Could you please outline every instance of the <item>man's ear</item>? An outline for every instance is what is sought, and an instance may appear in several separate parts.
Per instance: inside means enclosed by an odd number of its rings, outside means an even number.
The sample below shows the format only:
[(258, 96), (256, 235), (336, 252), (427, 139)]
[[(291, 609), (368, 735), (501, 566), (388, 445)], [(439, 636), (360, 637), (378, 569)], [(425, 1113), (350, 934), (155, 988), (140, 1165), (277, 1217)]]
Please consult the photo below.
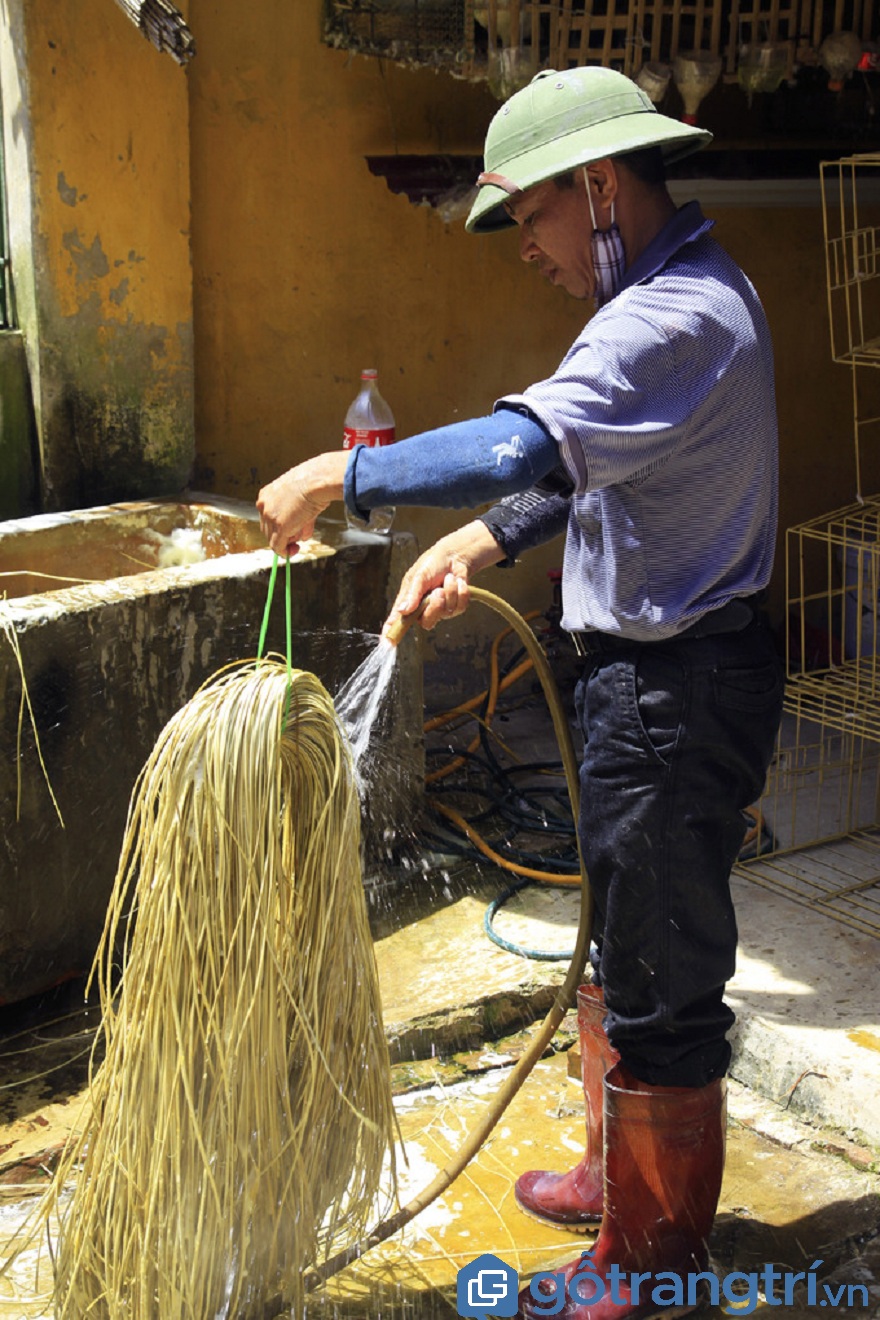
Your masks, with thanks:
[(613, 159), (605, 158), (587, 166), (587, 175), (593, 195), (594, 203), (601, 206), (610, 207), (617, 195), (618, 187), (618, 178), (616, 169)]

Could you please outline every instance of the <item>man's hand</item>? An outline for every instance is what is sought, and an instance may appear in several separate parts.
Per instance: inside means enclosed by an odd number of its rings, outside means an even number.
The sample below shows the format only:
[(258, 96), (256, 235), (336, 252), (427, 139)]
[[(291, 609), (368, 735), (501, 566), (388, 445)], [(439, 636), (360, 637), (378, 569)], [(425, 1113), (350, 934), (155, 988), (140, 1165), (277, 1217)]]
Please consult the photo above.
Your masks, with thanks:
[(280, 556), (296, 555), (300, 543), (313, 535), (316, 519), (334, 500), (342, 499), (344, 475), (349, 457), (349, 451), (340, 450), (319, 455), (291, 469), (261, 490), (256, 501), (262, 530), (273, 550)]
[(504, 559), (504, 553), (484, 523), (476, 520), (443, 538), (421, 555), (404, 577), (395, 603), (383, 629), (383, 634), (401, 618), (414, 613), (425, 599), (425, 606), (418, 620), (420, 626), (430, 631), (442, 620), (454, 617), (464, 612), (469, 604), (468, 580), (479, 570)]

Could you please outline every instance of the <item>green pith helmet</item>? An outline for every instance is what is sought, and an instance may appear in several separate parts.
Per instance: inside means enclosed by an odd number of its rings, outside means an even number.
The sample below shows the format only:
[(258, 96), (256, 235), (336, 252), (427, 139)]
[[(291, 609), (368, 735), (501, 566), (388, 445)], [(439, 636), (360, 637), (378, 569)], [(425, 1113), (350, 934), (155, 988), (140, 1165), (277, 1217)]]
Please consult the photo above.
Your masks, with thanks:
[(513, 224), (503, 205), (511, 195), (595, 161), (652, 146), (660, 146), (667, 163), (680, 159), (712, 141), (712, 134), (659, 113), (644, 91), (625, 75), (605, 67), (591, 66), (558, 71), (544, 70), (510, 98), (493, 117), (486, 136), (483, 174), (477, 180), (480, 190), (465, 225), (468, 232), (490, 232)]

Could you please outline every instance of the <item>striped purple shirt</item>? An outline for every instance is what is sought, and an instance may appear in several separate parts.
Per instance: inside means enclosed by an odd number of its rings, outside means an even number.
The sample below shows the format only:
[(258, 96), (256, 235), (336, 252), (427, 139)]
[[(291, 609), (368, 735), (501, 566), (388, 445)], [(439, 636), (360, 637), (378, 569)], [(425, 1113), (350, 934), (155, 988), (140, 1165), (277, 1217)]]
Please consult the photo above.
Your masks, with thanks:
[(775, 544), (777, 493), (777, 433), (772, 346), (766, 320), (755, 290), (735, 263), (707, 233), (711, 226), (694, 202), (679, 211), (626, 273), (620, 292), (590, 320), (552, 377), (498, 403), (527, 410), (554, 438), (575, 491), (571, 500), (563, 568), (563, 627), (570, 630), (597, 630), (648, 641), (669, 637), (736, 596), (752, 596), (769, 582)]

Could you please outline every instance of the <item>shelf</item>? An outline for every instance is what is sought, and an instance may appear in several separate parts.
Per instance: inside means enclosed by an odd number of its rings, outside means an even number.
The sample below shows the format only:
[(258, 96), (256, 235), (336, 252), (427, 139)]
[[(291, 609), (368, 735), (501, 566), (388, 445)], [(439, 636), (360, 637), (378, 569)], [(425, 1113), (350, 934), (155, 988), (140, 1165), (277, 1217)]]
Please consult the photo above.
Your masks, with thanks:
[(396, 194), (405, 194), (412, 203), (436, 206), (452, 197), (473, 189), (483, 166), (482, 156), (463, 154), (396, 154), (391, 155), (370, 155), (365, 158), (371, 173), (384, 179), (390, 191)]

